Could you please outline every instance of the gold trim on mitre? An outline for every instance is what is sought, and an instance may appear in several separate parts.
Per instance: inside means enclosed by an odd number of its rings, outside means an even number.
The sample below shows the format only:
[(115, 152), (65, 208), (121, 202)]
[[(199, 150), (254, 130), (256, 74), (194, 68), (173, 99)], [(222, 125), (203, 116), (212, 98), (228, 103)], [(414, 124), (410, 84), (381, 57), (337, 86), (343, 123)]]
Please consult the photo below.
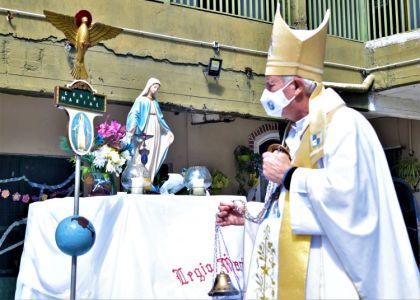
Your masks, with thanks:
[(326, 11), (323, 21), (318, 28), (311, 30), (295, 30), (290, 28), (280, 15), (280, 10), (278, 5), (273, 27), (271, 46), (268, 52), (268, 56), (265, 75), (280, 75), (291, 76), (295, 75), (318, 82), (322, 82), (322, 77), (324, 66), (326, 39), (330, 14), (329, 10)]

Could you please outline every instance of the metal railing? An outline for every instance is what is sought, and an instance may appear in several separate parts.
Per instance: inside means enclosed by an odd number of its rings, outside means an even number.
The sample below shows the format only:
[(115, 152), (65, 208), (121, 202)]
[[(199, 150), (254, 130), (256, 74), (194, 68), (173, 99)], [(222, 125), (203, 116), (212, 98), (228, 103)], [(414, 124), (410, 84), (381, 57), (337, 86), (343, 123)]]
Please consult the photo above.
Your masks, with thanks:
[(313, 29), (317, 27), (321, 22), (325, 11), (329, 8), (331, 11), (331, 19), (329, 25), (329, 34), (346, 38), (362, 41), (371, 40), (396, 34), (409, 31), (420, 28), (420, 0), (307, 0), (308, 18), (308, 28)]
[(388, 36), (420, 28), (420, 0), (279, 0), (169, 0), (172, 4), (192, 7), (203, 10), (268, 22), (272, 22), (275, 14), (277, 2), (279, 2), (282, 16), (288, 24), (292, 24), (291, 15), (291, 2), (306, 1), (307, 11), (307, 20), (309, 29), (314, 29), (321, 23), (325, 12), (329, 8), (331, 11), (331, 19), (329, 25), (329, 34), (345, 38), (361, 41), (366, 41)]
[[(188, 6), (219, 13), (236, 16), (258, 20), (266, 22), (273, 22), (274, 17), (278, 0), (170, 0), (172, 4), (176, 4), (184, 6)], [(290, 4), (291, 0), (280, 0), (281, 13), (288, 23), (290, 20)]]

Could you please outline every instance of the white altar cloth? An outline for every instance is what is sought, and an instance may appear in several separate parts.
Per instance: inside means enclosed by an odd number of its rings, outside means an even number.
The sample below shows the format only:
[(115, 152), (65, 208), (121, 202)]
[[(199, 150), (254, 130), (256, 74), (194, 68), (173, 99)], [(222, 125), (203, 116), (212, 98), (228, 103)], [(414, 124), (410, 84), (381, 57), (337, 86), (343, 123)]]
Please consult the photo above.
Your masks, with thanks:
[[(78, 258), (76, 299), (209, 299), (208, 292), (213, 287), (213, 274), (215, 217), (219, 201), (223, 199), (244, 199), (239, 196), (214, 196), (210, 197), (162, 195), (120, 195), (115, 196), (80, 198), (79, 214), (90, 220), (96, 229), (96, 241), (90, 251)], [(29, 207), (27, 226), (23, 253), (16, 288), (15, 299), (70, 299), (70, 290), (71, 257), (61, 252), (55, 242), (55, 230), (60, 221), (73, 214), (73, 198), (62, 198), (33, 203)], [(241, 286), (243, 286), (243, 226), (230, 226), (222, 229), (232, 264), (229, 264), (222, 245), (222, 255), (224, 260), (219, 262), (218, 268), (228, 273), (237, 288), (236, 280), (232, 268), (236, 271)]]

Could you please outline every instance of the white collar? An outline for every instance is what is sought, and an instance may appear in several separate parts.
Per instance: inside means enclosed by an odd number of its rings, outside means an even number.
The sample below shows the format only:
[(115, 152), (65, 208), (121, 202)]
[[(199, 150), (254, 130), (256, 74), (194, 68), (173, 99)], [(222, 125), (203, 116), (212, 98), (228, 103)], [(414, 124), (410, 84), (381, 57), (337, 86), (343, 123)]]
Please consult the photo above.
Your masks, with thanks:
[(301, 138), (305, 130), (309, 123), (309, 118), (310, 117), (306, 116), (292, 124), (291, 127), (299, 136)]
[(286, 143), (289, 148), (291, 156), (294, 157), (295, 153), (297, 150), (300, 144), (303, 134), (309, 123), (309, 117), (307, 116), (292, 124), (289, 132), (286, 138)]

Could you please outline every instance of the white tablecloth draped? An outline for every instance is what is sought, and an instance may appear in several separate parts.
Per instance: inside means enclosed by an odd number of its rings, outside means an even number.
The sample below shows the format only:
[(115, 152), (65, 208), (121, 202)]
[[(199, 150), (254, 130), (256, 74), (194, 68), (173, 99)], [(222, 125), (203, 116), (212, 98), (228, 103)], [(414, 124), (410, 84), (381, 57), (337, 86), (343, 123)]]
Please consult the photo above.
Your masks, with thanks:
[[(207, 294), (213, 285), (213, 274), (215, 217), (219, 201), (223, 199), (245, 199), (239, 196), (223, 196), (201, 197), (196, 196), (126, 195), (119, 196), (80, 198), (80, 214), (92, 222), (96, 230), (96, 241), (91, 250), (78, 258), (76, 299), (206, 299), (210, 298)], [(15, 299), (69, 299), (70, 293), (71, 257), (61, 252), (55, 242), (55, 230), (60, 221), (73, 214), (73, 198), (63, 198), (34, 203), (30, 205), (24, 246), (15, 295)], [(222, 233), (228, 247), (228, 254), (222, 249), (222, 255), (225, 260), (218, 263), (218, 268), (228, 273), (237, 288), (234, 269), (242, 287), (243, 281), (243, 228), (235, 226), (223, 228)], [(229, 254), (232, 264), (227, 263)]]

